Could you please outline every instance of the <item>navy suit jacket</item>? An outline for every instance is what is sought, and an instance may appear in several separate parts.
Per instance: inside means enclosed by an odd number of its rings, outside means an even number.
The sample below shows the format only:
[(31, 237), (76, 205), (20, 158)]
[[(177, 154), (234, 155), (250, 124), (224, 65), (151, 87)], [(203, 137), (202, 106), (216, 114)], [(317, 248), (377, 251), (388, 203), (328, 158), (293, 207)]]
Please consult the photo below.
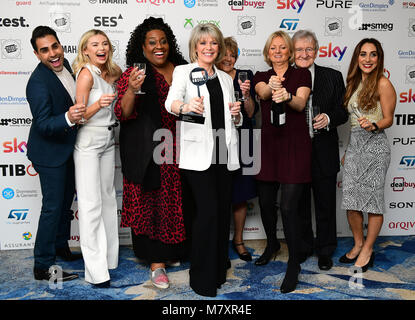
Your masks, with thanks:
[(329, 116), (330, 120), (329, 131), (324, 129), (312, 139), (313, 147), (313, 161), (317, 161), (322, 173), (326, 176), (335, 175), (340, 170), (339, 161), (339, 152), (337, 126), (345, 123), (348, 119), (348, 112), (343, 106), (343, 100), (345, 92), (345, 86), (341, 72), (331, 68), (319, 66), (315, 64), (315, 72), (312, 99), (312, 104), (320, 106), (320, 112), (325, 113)]
[[(29, 103), (33, 119), (27, 144), (27, 156), (32, 163), (42, 166), (49, 167), (58, 167), (64, 164), (72, 154), (76, 137), (77, 130), (76, 126), (71, 127), (66, 123), (65, 114), (73, 104), (71, 97), (55, 73), (42, 63), (39, 63), (29, 79), (26, 89), (26, 96)], [(64, 67), (71, 73), (73, 73), (67, 60), (65, 58), (64, 63)]]

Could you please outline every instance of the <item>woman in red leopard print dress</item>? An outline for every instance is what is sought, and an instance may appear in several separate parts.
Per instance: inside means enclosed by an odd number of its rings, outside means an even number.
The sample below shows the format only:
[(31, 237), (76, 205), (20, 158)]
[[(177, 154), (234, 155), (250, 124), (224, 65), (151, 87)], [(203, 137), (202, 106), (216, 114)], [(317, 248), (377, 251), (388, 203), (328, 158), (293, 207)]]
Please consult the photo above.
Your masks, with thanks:
[[(169, 89), (175, 65), (187, 64), (177, 47), (176, 40), (169, 26), (160, 19), (150, 17), (135, 29), (130, 39), (127, 49), (127, 65), (131, 65), (135, 62), (145, 62), (147, 67), (146, 73), (131, 66), (122, 74), (118, 83), (118, 101), (114, 111), (121, 124), (119, 141), (123, 176), (123, 201), (121, 227), (131, 227), (133, 247), (136, 256), (148, 261), (151, 266), (150, 276), (154, 285), (160, 288), (166, 288), (170, 285), (165, 271), (166, 261), (180, 259), (185, 253), (185, 231), (183, 213), (182, 183), (179, 168), (175, 161), (176, 147), (176, 118), (167, 112), (164, 105)], [(159, 129), (167, 129), (171, 134), (172, 141), (167, 139), (160, 157), (167, 161), (158, 165), (153, 159), (154, 148), (160, 149), (159, 145), (165, 141), (153, 141), (153, 133)], [(146, 94), (135, 94), (140, 89)]]

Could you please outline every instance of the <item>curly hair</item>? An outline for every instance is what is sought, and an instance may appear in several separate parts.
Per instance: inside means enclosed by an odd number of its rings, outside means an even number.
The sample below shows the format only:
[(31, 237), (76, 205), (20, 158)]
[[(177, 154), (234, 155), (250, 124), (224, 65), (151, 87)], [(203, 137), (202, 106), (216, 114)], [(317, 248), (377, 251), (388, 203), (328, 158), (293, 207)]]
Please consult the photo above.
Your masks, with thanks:
[(169, 55), (167, 59), (171, 62), (176, 65), (187, 64), (187, 62), (184, 58), (178, 47), (177, 42), (172, 30), (168, 24), (164, 22), (162, 18), (149, 17), (143, 21), (140, 25), (138, 25), (132, 33), (129, 41), (127, 46), (126, 55), (126, 61), (127, 67), (132, 66), (136, 62), (143, 62), (149, 64), (143, 53), (142, 46), (144, 45), (147, 33), (152, 30), (160, 30), (164, 32), (166, 36), (169, 46)]

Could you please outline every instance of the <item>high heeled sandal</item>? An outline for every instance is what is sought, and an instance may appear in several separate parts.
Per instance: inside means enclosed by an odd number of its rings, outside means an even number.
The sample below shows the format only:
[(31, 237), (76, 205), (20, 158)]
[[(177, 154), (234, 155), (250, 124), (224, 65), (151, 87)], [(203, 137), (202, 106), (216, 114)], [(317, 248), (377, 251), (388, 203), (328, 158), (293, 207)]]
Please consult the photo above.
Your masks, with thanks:
[(244, 242), (238, 243), (234, 243), (236, 242), (232, 241), (232, 245), (234, 250), (238, 255), (238, 256), (241, 260), (248, 261), (252, 261), (252, 257), (250, 253), (247, 251), (245, 251), (241, 253), (239, 253), (236, 247), (240, 246), (244, 246)]

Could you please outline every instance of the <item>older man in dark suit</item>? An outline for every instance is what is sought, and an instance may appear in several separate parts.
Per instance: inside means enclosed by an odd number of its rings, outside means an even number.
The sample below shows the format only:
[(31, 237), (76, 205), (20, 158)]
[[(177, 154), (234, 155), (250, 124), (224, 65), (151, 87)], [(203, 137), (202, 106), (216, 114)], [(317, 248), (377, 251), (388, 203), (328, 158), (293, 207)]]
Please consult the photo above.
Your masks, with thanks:
[(40, 61), (29, 80), (26, 89), (26, 94), (30, 107), (33, 119), (29, 135), (27, 149), (27, 155), (39, 175), (42, 194), (42, 204), (34, 250), (34, 277), (38, 280), (50, 280), (65, 281), (77, 278), (77, 274), (71, 274), (51, 268), (55, 263), (56, 256), (60, 256), (65, 260), (69, 261), (81, 258), (80, 254), (74, 256), (69, 249), (68, 242), (70, 235), (70, 226), (73, 215), (71, 208), (75, 190), (74, 183), (74, 167), (72, 154), (76, 136), (76, 122), (80, 120), (85, 108), (84, 104), (73, 105), (73, 98), (75, 94), (75, 84), (68, 61), (64, 59), (63, 49), (54, 30), (46, 26), (39, 26), (33, 30), (31, 42), (36, 56)]
[[(321, 270), (329, 270), (333, 264), (331, 257), (337, 245), (336, 218), (336, 188), (337, 174), (340, 169), (339, 162), (339, 151), (337, 127), (348, 120), (348, 113), (343, 106), (343, 98), (345, 91), (344, 81), (340, 72), (331, 68), (323, 67), (314, 63), (318, 53), (318, 41), (313, 31), (301, 30), (295, 33), (293, 37), (295, 52), (295, 63), (298, 68), (308, 68), (312, 75), (312, 93), (309, 99), (309, 107), (319, 105), (320, 114), (310, 121), (310, 135), (312, 139), (312, 185), (316, 222), (316, 235), (315, 248), (318, 259), (318, 265)], [(312, 254), (313, 250), (314, 237), (311, 219), (311, 195), (309, 190), (303, 203), (305, 207), (303, 211), (303, 225), (304, 229), (303, 240), (303, 260)], [(313, 128), (318, 131), (313, 133)]]

